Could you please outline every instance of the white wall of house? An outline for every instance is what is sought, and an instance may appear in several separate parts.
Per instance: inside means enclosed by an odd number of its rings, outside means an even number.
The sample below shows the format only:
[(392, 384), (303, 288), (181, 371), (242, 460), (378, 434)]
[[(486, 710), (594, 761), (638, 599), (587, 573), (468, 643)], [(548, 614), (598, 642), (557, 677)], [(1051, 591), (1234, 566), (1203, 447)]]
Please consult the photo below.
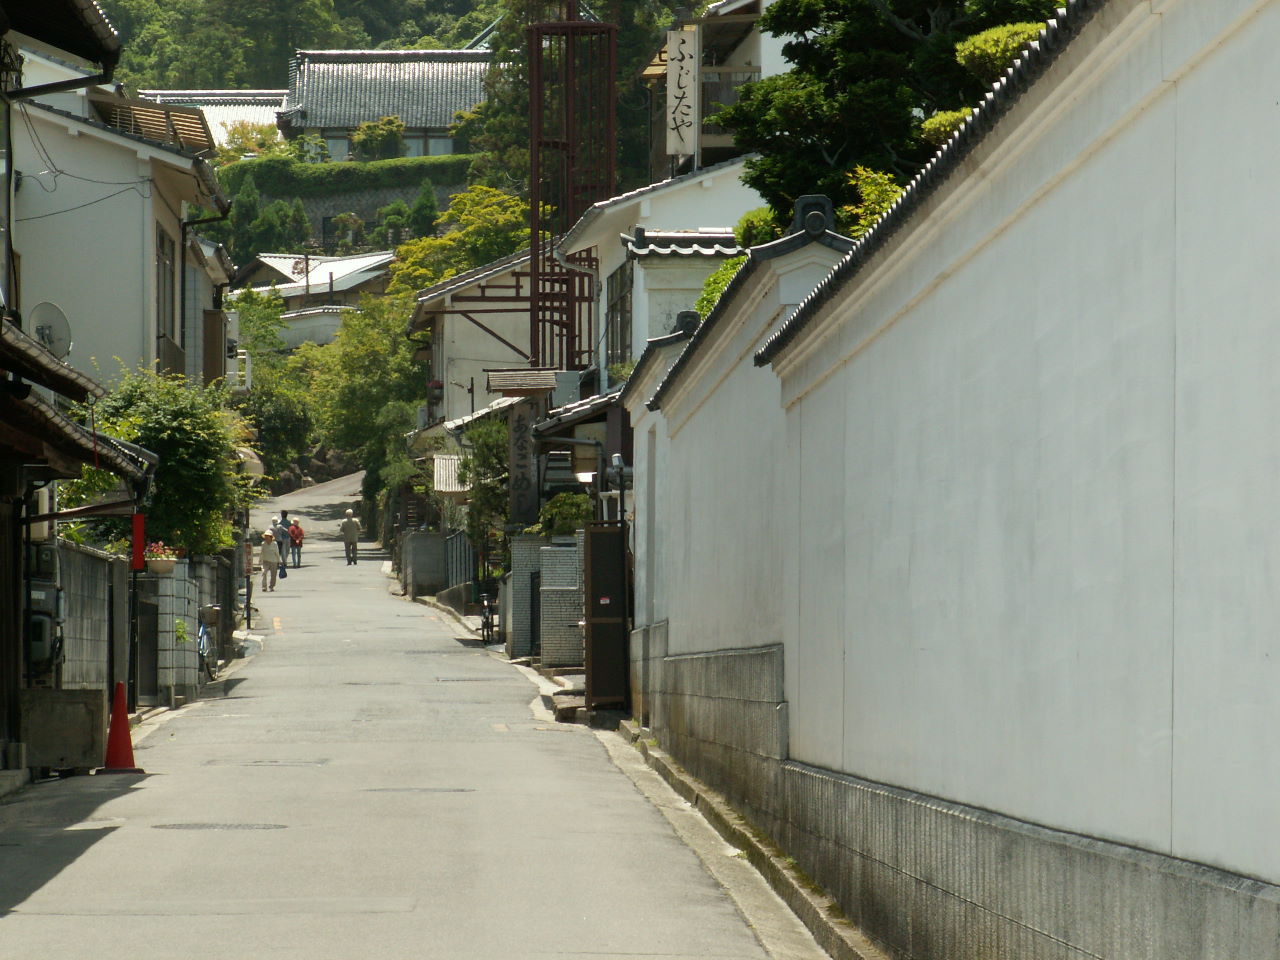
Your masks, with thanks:
[[(14, 123), (15, 167), (24, 177), (15, 199), (14, 244), (20, 260), (21, 309), (28, 312), (41, 301), (53, 302), (68, 316), (74, 342), (68, 363), (108, 384), (117, 379), (123, 366), (130, 369), (152, 364), (157, 356), (157, 226), (161, 226), (172, 240), (176, 257), (180, 240), (179, 213), (199, 198), (188, 161), (168, 151), (35, 108), (17, 107), (30, 121)], [(188, 284), (188, 298), (211, 302), (208, 274), (201, 282)], [(175, 268), (172, 285), (173, 311), (178, 316), (179, 274)], [(176, 339), (180, 346), (201, 348), (178, 331)]]
[[(435, 340), (432, 376), (444, 383), (444, 420), (458, 419), (484, 407), (502, 395), (487, 391), (486, 370), (528, 366), (528, 360), (511, 348), (464, 318), (456, 315), (447, 317), (438, 327), (439, 331)], [(479, 318), (484, 325), (520, 349), (528, 352), (529, 324), (527, 311), (508, 314), (484, 314)]]
[[(1280, 3), (1170, 1), (1108, 5), (959, 171), (775, 362), (787, 422), (781, 437), (768, 428), (770, 455), (748, 464), (725, 432), (745, 416), (767, 417), (766, 387), (701, 412), (714, 484), (753, 475), (743, 496), (798, 504), (798, 523), (748, 535), (715, 517), (673, 518), (692, 525), (670, 584), (707, 569), (714, 542), (723, 592), (762, 598), (759, 623), (743, 624), (730, 604), (712, 603), (715, 615), (765, 641), (785, 627), (793, 758), (1046, 824), (1280, 882), (1280, 832), (1274, 830), (1275, 797), (1280, 794), (1280, 665), (1274, 630), (1280, 619), (1280, 526), (1272, 521), (1280, 462), (1280, 337), (1270, 280), (1280, 226), (1267, 199), (1280, 195), (1275, 108)], [(672, 599), (672, 643), (716, 645), (726, 632), (677, 596)], [(750, 543), (776, 543), (790, 562), (762, 571)], [(770, 488), (748, 471), (781, 461), (789, 468)]]
[[(130, 368), (155, 357), (154, 262), (155, 223), (150, 202), (143, 197), (151, 171), (151, 162), (131, 150), (92, 136), (74, 136), (67, 124), (48, 121), (35, 109), (28, 111), (41, 142), (60, 168), (75, 176), (54, 177), (38, 155), (25, 123), (14, 123), (15, 166), (25, 177), (15, 201), (15, 250), (20, 258), (21, 303), (25, 312), (46, 300), (59, 306), (69, 319), (74, 345), (67, 362), (81, 371), (110, 383), (120, 372), (117, 356)], [(114, 185), (141, 181), (137, 189)], [(78, 177), (113, 182), (107, 185)]]
[[(713, 325), (679, 377), (660, 400), (667, 441), (655, 430), (655, 453), (638, 449), (644, 423), (637, 423), (637, 505), (655, 498), (655, 509), (663, 512), (651, 542), (661, 558), (654, 560), (655, 586), (667, 587), (668, 651), (677, 654), (781, 643), (791, 611), (784, 586), (784, 559), (794, 555), (798, 506), (791, 469), (785, 460), (785, 419), (776, 378), (752, 365), (751, 358), (766, 338), (839, 259), (839, 252), (812, 242), (794, 252), (760, 262), (728, 310)], [(648, 533), (640, 535), (636, 548), (636, 571), (650, 569)], [(650, 493), (642, 485), (653, 468), (667, 487)]]
[[(600, 298), (597, 304), (597, 317), (607, 317), (607, 278), (624, 263), (628, 252), (620, 239), (621, 234), (632, 235), (638, 226), (658, 230), (693, 230), (722, 227), (730, 230), (745, 213), (764, 204), (759, 194), (741, 182), (742, 162), (738, 161), (661, 185), (637, 196), (617, 198), (585, 215), (586, 227), (574, 230), (562, 248), (568, 254), (595, 246), (599, 258)], [(643, 311), (633, 303), (632, 341), (635, 355), (639, 355), (646, 340), (670, 332), (666, 319), (668, 305), (655, 301), (656, 313)], [(687, 277), (674, 295), (681, 297)], [(713, 261), (707, 272), (715, 268), (719, 261)], [(636, 289), (640, 291), (641, 283), (637, 278)], [(644, 296), (651, 295), (646, 287)]]
[(693, 309), (707, 277), (723, 263), (724, 257), (699, 254), (674, 255), (647, 255), (637, 259), (634, 281), (632, 344), (632, 355), (639, 358), (647, 340), (673, 332), (679, 312)]

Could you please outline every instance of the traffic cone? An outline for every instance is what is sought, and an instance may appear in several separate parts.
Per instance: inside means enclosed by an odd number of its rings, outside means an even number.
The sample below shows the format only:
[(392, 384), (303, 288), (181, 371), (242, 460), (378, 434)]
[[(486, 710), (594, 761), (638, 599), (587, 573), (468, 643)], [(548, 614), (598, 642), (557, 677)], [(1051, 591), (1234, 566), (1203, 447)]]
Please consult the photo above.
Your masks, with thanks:
[(124, 683), (121, 681), (116, 684), (104, 766), (96, 772), (101, 773), (124, 773), (141, 774), (146, 772), (135, 766)]

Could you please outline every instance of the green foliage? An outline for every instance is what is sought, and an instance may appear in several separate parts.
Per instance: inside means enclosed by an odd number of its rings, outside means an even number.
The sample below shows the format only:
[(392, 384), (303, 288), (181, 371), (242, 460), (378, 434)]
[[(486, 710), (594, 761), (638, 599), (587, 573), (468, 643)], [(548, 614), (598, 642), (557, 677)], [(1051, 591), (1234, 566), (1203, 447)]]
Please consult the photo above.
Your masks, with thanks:
[(848, 177), (849, 183), (858, 198), (857, 202), (840, 208), (836, 213), (839, 231), (854, 239), (862, 237), (892, 205), (904, 190), (889, 174), (858, 165)]
[(300, 199), (296, 198), (291, 202), (279, 198), (263, 207), (253, 176), (245, 176), (241, 182), (232, 204), (228, 220), (229, 228), (225, 235), (215, 237), (227, 244), (232, 259), (241, 264), (249, 262), (260, 252), (276, 250), (297, 250), (310, 239), (310, 225)]
[(367, 162), (317, 163), (302, 162), (278, 155), (228, 164), (218, 171), (219, 180), (228, 194), (237, 194), (245, 177), (252, 176), (261, 191), (270, 196), (312, 198), (350, 192), (397, 187), (418, 187), (426, 183), (447, 186), (465, 183), (474, 157), (461, 154), (445, 156), (402, 158)]
[(527, 204), (519, 198), (487, 186), (475, 185), (455, 195), (442, 218), (449, 228), (443, 235), (412, 240), (397, 249), (397, 261), (392, 264), (389, 293), (408, 295), (463, 271), (486, 264), (528, 246)]
[(275, 477), (309, 447), (314, 429), (308, 397), (309, 375), (303, 365), (288, 354), (281, 332), (284, 328), (282, 299), (273, 291), (262, 293), (245, 289), (239, 293), (233, 305), (239, 314), (240, 346), (249, 353), (253, 364), (253, 386), (247, 393), (232, 397), (231, 404), (256, 433), (256, 445), (268, 477)]
[(352, 150), (357, 160), (370, 161), (400, 158), (404, 151), (404, 139), (405, 125), (401, 118), (393, 115), (361, 123), (351, 135)]
[(701, 319), (706, 319), (735, 275), (746, 261), (747, 257), (743, 255), (727, 259), (704, 281), (702, 291), (694, 305)]
[(504, 543), (508, 512), (508, 428), (505, 420), (486, 417), (478, 421), (466, 430), (463, 441), (464, 455), (459, 466), (459, 480), (470, 487), (470, 501), (468, 506), (466, 530), (471, 543), (478, 549), (495, 540)]
[(359, 309), (346, 312), (334, 342), (325, 346), (305, 345), (295, 355), (295, 361), (307, 374), (307, 395), (320, 441), (329, 446), (356, 454), (366, 471), (365, 492), (370, 501), (386, 484), (385, 470), (394, 463), (389, 451), (396, 447), (403, 451), (403, 436), (413, 425), (413, 413), (425, 397), (425, 376), (420, 366), (412, 360), (415, 347), (404, 335), (404, 326), (413, 306), (410, 301), (393, 297), (363, 297)]
[(941, 148), (968, 117), (973, 110), (967, 107), (958, 110), (940, 111), (923, 121), (921, 125), (921, 136), (924, 141), (936, 148)]
[(594, 519), (594, 506), (591, 497), (584, 493), (574, 493), (562, 492), (552, 497), (544, 504), (539, 512), (539, 523), (527, 531), (553, 536), (573, 534)]
[(614, 363), (607, 366), (607, 375), (609, 384), (615, 384), (624, 382), (628, 380), (634, 370), (636, 363), (636, 359), (631, 359)]
[(735, 240), (740, 247), (751, 247), (770, 242), (781, 237), (783, 233), (783, 226), (778, 220), (772, 208), (766, 206), (749, 211), (741, 217), (734, 229)]
[(341, 20), (331, 0), (113, 0), (104, 0), (102, 6), (121, 33), (124, 53), (116, 76), (133, 87), (170, 89), (281, 88), (287, 85), (289, 60), (297, 49), (332, 49), (352, 46), (363, 37), (358, 24)]
[(846, 172), (859, 165), (908, 178), (934, 151), (921, 135), (917, 118), (977, 102), (984, 86), (955, 60), (955, 44), (978, 32), (1012, 20), (1028, 20), (1052, 16), (1055, 0), (934, 0), (926, 5), (913, 0), (776, 0), (761, 17), (762, 28), (785, 39), (784, 54), (794, 69), (745, 86), (737, 103), (720, 112), (717, 121), (733, 129), (737, 146), (760, 155), (747, 162), (746, 181), (760, 192), (782, 219), (789, 216), (799, 195), (825, 192), (838, 207), (859, 201)]
[(409, 227), (413, 235), (417, 237), (428, 237), (434, 234), (440, 215), (434, 184), (428, 180), (423, 183), (410, 211), (409, 222)]
[(377, 215), (379, 223), (372, 233), (373, 243), (380, 247), (396, 247), (410, 238), (410, 228), (411, 212), (408, 206), (401, 200), (397, 200), (392, 203), (379, 209)]
[(1035, 21), (1000, 25), (978, 33), (956, 44), (956, 59), (963, 67), (980, 80), (989, 85), (1000, 79), (1012, 64), (1026, 44), (1037, 37), (1043, 28), (1043, 24)]
[[(147, 539), (183, 546), (191, 553), (212, 553), (231, 544), (230, 519), (235, 511), (248, 505), (254, 497), (249, 479), (236, 470), (235, 448), (245, 444), (245, 425), (226, 409), (224, 388), (196, 386), (178, 376), (161, 376), (149, 371), (126, 372), (113, 392), (97, 402), (94, 418), (100, 431), (138, 443), (159, 456), (151, 502), (147, 507)], [(102, 487), (103, 479), (98, 470), (81, 481), (64, 484), (61, 501), (68, 507), (84, 502)], [(123, 536), (122, 520), (93, 521), (100, 540)]]

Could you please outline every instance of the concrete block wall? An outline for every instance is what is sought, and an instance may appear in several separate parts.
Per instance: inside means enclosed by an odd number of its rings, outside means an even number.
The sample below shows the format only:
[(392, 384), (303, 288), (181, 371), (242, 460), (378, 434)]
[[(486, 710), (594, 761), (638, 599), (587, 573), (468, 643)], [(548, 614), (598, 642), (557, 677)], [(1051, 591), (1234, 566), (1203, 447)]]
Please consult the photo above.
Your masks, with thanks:
[(532, 594), (531, 575), (541, 570), (541, 550), (546, 544), (545, 538), (533, 535), (517, 535), (511, 539), (512, 567), (510, 576), (509, 627), (505, 628), (506, 652), (510, 658), (530, 656), (532, 652)]
[(407, 534), (400, 540), (400, 576), (402, 585), (407, 595), (411, 597), (434, 595), (440, 590), (447, 587), (446, 558), (444, 536), (440, 534), (414, 531)]
[(993, 812), (787, 760), (787, 704), (782, 698), (783, 664), (781, 646), (662, 657), (665, 638), (650, 626), (653, 729), (663, 747), (696, 776), (718, 790), (836, 900), (843, 912), (894, 956), (919, 960), (1169, 960), (1272, 960), (1280, 954), (1280, 887), (1168, 856), (1018, 821)]
[[(198, 687), (199, 679), (197, 637), (200, 596), (199, 581), (191, 576), (191, 561), (179, 560), (172, 574), (157, 576), (158, 638), (157, 662), (158, 687), (164, 697), (169, 691), (178, 696), (191, 696)], [(178, 643), (176, 623), (179, 619), (186, 624), (187, 642)]]
[(541, 599), (540, 616), (541, 662), (544, 667), (581, 666), (584, 661), (584, 634), (580, 625), (583, 615), (582, 545), (579, 539), (570, 544), (545, 546), (541, 551)]

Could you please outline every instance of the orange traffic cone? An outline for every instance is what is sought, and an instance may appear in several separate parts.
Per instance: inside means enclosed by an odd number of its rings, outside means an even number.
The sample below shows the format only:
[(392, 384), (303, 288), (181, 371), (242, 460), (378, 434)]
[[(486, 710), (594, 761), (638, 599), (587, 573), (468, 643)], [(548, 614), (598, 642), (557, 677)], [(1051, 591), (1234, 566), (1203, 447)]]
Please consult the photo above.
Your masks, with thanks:
[(117, 683), (115, 690), (104, 767), (96, 772), (101, 773), (127, 773), (140, 774), (146, 772), (135, 766), (126, 701), (125, 685), (122, 681)]

